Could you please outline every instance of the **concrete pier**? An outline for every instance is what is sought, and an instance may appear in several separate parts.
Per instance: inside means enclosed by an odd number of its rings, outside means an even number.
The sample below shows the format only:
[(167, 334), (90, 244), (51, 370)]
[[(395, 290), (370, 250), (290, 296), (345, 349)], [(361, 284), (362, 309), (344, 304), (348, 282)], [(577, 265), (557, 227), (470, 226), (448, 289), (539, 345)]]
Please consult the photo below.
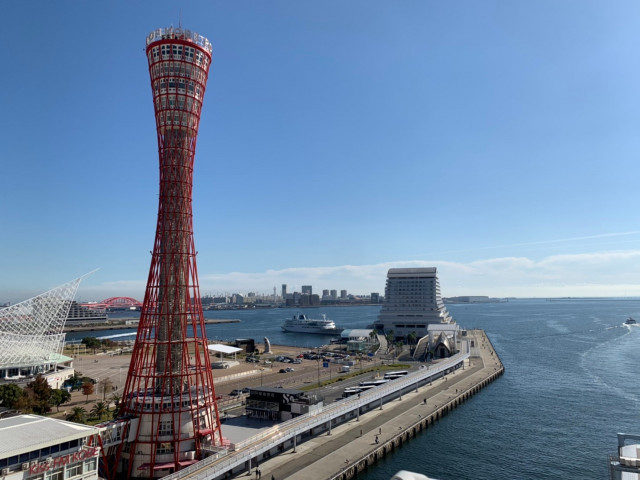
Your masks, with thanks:
[[(505, 369), (483, 330), (467, 331), (470, 349), (462, 361), (454, 360), (423, 370), (432, 379), (406, 386), (390, 394), (382, 394), (386, 389), (378, 391), (385, 397), (370, 403), (363, 395), (364, 406), (345, 410), (343, 415), (325, 423), (315, 422), (315, 427), (303, 420), (300, 425), (289, 425), (288, 430), (278, 428), (236, 446), (234, 454), (205, 460), (166, 478), (210, 480), (228, 478), (245, 478), (256, 475), (257, 468), (266, 478), (301, 480), (312, 479), (349, 479), (373, 464), (385, 455), (400, 447), (429, 426), (459, 406), (501, 375)], [(291, 428), (298, 433), (291, 436)]]
[[(303, 480), (310, 479), (345, 480), (353, 478), (356, 474), (373, 465), (381, 458), (399, 448), (419, 433), (459, 406), (504, 373), (504, 368), (485, 333), (477, 330), (469, 333), (476, 342), (474, 353), (465, 367), (415, 391), (403, 395), (401, 400), (384, 404), (382, 410), (376, 410), (360, 415), (359, 421), (354, 420), (332, 429), (331, 436), (324, 434), (297, 446), (296, 453), (289, 450), (260, 464), (259, 468), (267, 480), (273, 475), (277, 480)], [(379, 443), (375, 442), (376, 435)]]

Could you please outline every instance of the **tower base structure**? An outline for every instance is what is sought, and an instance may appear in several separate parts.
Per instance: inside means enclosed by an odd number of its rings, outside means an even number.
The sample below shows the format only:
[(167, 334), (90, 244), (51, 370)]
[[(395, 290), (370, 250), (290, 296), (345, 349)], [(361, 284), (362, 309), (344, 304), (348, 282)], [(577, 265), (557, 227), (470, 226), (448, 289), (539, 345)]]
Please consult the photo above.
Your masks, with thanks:
[[(176, 471), (176, 469), (190, 465), (200, 460), (205, 452), (212, 449), (218, 442), (214, 441), (212, 436), (213, 430), (207, 419), (211, 417), (207, 403), (208, 396), (191, 387), (190, 391), (171, 396), (134, 397), (130, 401), (137, 404), (133, 407), (143, 411), (147, 414), (140, 416), (132, 427), (137, 429), (136, 441), (125, 447), (121, 457), (119, 476), (142, 478), (160, 478)], [(198, 446), (192, 435), (193, 430), (198, 430), (201, 439)], [(160, 430), (156, 436), (156, 425), (167, 426), (167, 431)], [(175, 411), (170, 413), (156, 413), (167, 409), (170, 404)], [(170, 426), (180, 424), (180, 432), (174, 432)], [(194, 426), (194, 421), (199, 424)], [(135, 447), (135, 452), (130, 451)], [(191, 406), (195, 411), (191, 409), (187, 410)]]

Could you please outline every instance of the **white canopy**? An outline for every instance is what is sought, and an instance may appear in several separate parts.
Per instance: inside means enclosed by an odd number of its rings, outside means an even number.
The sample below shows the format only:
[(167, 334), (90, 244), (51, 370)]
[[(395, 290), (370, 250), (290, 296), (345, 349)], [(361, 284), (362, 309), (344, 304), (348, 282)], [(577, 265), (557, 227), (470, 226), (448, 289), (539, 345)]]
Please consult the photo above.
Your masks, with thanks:
[(228, 354), (236, 353), (242, 351), (242, 349), (241, 348), (233, 347), (227, 345), (219, 344), (211, 344), (213, 345), (208, 345), (208, 349), (213, 352)]

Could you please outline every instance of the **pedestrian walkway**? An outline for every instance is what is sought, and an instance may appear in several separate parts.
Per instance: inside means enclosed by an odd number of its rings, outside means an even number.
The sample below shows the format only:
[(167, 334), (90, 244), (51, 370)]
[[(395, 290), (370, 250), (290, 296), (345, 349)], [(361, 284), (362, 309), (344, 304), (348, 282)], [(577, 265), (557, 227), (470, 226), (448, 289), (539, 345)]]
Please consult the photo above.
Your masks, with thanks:
[[(480, 357), (472, 357), (464, 369), (460, 369), (432, 383), (402, 396), (402, 400), (397, 400), (384, 404), (382, 410), (376, 409), (360, 415), (359, 421), (353, 420), (333, 428), (330, 435), (325, 433), (298, 445), (295, 453), (291, 449), (261, 463), (259, 468), (268, 479), (272, 475), (278, 480), (332, 479), (345, 469), (366, 456), (382, 445), (428, 416), (463, 392), (473, 387), (503, 367), (483, 332), (473, 331)], [(381, 444), (376, 444), (375, 439), (377, 435)]]

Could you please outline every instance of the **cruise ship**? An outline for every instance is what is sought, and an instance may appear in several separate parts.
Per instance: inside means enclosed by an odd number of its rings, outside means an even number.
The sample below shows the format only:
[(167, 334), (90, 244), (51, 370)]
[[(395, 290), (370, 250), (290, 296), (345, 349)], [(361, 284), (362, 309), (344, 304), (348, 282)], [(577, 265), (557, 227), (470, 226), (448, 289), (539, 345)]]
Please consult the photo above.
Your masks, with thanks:
[(333, 335), (341, 333), (343, 329), (336, 326), (333, 320), (328, 320), (323, 313), (322, 319), (309, 319), (303, 314), (295, 314), (292, 318), (286, 320), (282, 327), (283, 331), (288, 332)]

